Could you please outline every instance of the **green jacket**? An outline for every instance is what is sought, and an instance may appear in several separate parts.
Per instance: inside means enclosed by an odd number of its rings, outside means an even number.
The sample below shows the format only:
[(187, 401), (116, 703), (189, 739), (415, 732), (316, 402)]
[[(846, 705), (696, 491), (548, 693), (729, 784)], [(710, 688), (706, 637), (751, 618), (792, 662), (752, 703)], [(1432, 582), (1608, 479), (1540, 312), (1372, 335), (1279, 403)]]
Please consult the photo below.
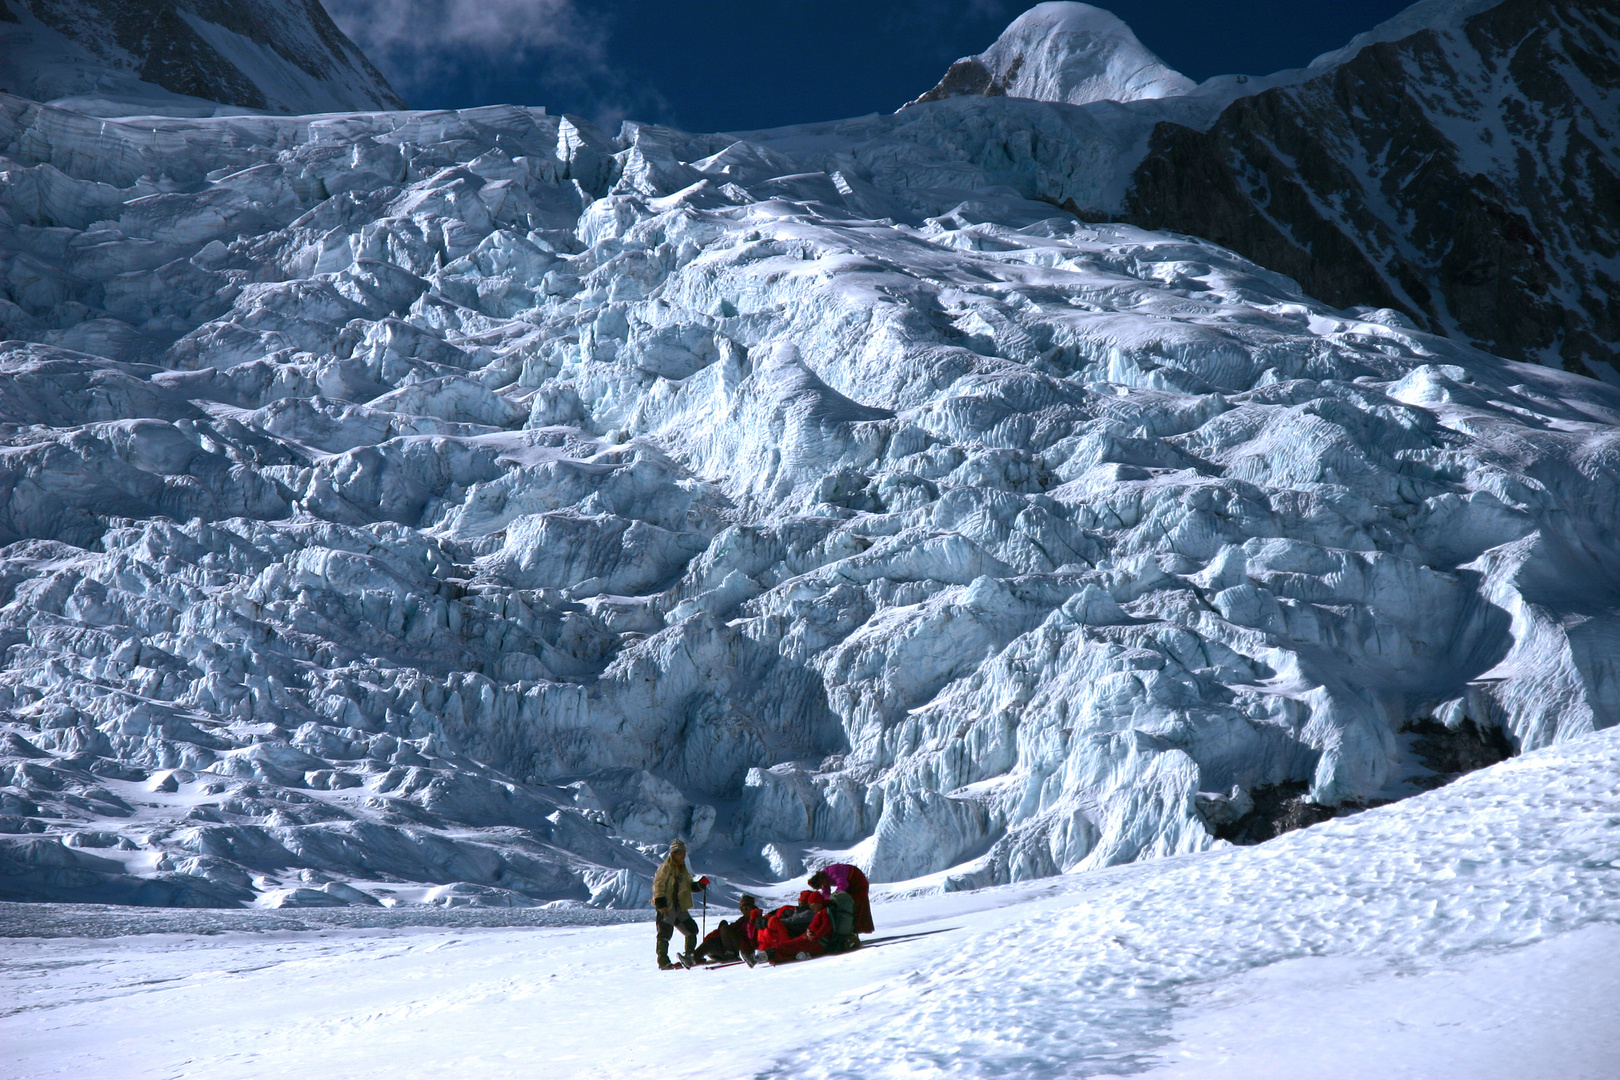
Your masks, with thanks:
[(838, 937), (847, 938), (855, 935), (855, 901), (852, 895), (846, 892), (840, 891), (834, 893), (828, 902), (827, 908), (832, 922), (833, 934)]

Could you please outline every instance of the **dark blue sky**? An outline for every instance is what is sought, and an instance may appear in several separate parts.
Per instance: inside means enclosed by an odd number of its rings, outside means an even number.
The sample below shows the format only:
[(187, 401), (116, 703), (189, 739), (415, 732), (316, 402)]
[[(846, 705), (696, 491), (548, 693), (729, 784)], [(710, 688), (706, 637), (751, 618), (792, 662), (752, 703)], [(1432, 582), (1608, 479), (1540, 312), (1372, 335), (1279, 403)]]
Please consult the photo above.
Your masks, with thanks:
[[(575, 0), (325, 0), (327, 6), (415, 107), (455, 107), (504, 102), (547, 106), (553, 112), (575, 112), (610, 123), (627, 116), (703, 131), (748, 129), (892, 110), (930, 87), (954, 58), (983, 50), (1032, 0)], [(1122, 17), (1165, 62), (1196, 79), (1232, 72), (1262, 74), (1306, 63), (1408, 6), (1404, 0), (1116, 0), (1102, 5)]]

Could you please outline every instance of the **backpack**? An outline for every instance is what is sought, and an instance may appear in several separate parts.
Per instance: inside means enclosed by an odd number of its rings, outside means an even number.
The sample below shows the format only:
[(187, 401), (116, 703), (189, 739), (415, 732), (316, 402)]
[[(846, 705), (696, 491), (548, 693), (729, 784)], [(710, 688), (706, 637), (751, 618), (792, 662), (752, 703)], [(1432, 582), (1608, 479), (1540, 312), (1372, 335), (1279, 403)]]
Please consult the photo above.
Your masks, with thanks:
[(851, 894), (841, 891), (833, 894), (827, 908), (832, 924), (832, 933), (836, 938), (846, 939), (855, 935), (855, 901)]

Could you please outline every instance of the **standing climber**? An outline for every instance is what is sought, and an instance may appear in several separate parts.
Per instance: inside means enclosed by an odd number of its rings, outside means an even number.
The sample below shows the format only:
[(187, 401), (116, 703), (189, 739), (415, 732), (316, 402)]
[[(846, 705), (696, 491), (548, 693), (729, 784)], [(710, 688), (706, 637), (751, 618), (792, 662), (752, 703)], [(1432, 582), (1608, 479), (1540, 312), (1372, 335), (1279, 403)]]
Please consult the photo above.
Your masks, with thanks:
[(676, 928), (684, 935), (684, 957), (691, 958), (696, 948), (698, 927), (689, 914), (693, 889), (704, 890), (710, 885), (707, 876), (694, 881), (685, 863), (686, 843), (677, 838), (670, 845), (668, 854), (655, 875), (653, 885), (653, 903), (657, 911), (657, 956), (659, 968), (666, 970), (677, 967), (668, 956), (669, 943)]
[(835, 889), (839, 892), (848, 893), (854, 902), (854, 933), (873, 933), (874, 926), (869, 899), (869, 882), (863, 871), (850, 864), (832, 864), (818, 871), (809, 879), (808, 884), (830, 898)]

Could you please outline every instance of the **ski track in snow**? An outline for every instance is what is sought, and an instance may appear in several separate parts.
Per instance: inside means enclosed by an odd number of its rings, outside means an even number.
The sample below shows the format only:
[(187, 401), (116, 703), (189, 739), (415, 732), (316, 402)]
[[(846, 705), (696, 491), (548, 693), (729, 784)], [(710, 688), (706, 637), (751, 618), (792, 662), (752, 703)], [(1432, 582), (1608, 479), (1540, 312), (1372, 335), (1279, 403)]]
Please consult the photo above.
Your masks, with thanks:
[(1287, 835), (1258, 847), (1201, 853), (989, 890), (879, 903), (879, 934), (952, 926), (950, 933), (778, 969), (660, 972), (653, 968), (651, 928), (285, 933), (0, 941), (6, 973), (0, 1077), (23, 1078), (332, 1076), (642, 1076), (873, 1077), (1280, 1076), (1604, 1080), (1620, 1062), (1620, 1034), (1610, 1021), (1620, 992), (1620, 732), (1607, 731), (1524, 756), (1412, 800)]

